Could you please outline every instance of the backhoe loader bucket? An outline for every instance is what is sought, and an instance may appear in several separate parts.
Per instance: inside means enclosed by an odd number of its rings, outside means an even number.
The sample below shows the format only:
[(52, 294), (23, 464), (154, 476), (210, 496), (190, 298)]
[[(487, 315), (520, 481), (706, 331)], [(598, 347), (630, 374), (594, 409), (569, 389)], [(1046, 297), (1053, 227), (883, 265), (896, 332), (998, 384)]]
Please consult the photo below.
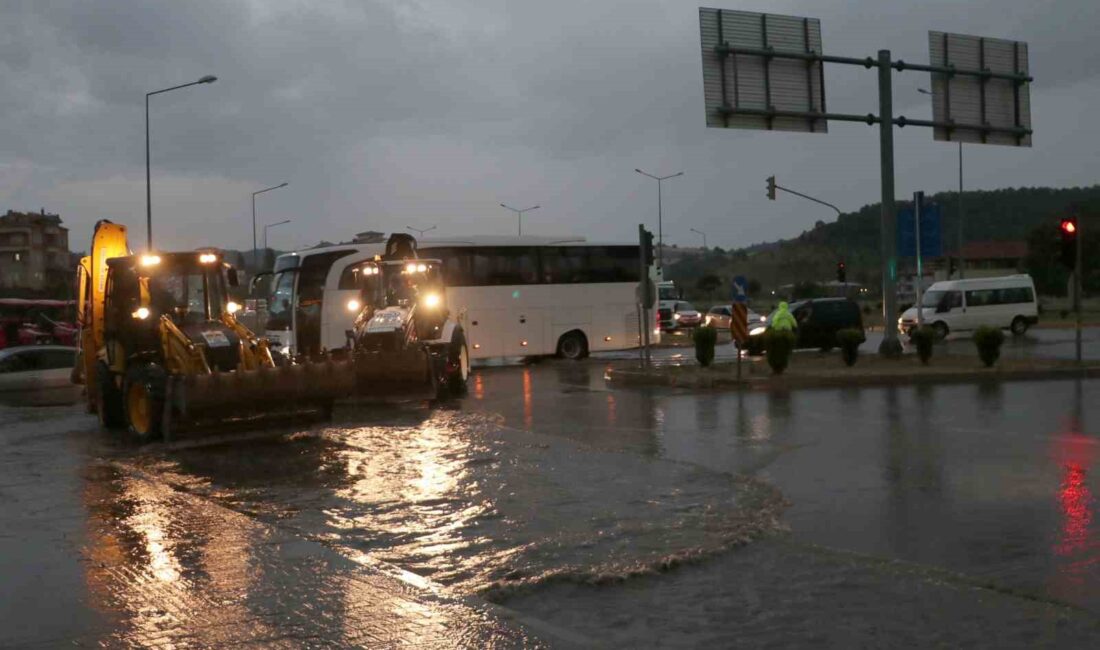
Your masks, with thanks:
[(231, 412), (236, 415), (260, 415), (330, 407), (332, 401), (352, 395), (355, 382), (354, 364), (347, 361), (325, 361), (275, 367), (262, 367), (258, 369), (179, 376), (173, 377), (170, 392), (170, 401), (176, 411), (184, 417), (202, 417), (208, 412)]
[(421, 392), (427, 397), (433, 397), (436, 384), (434, 367), (436, 362), (429, 350), (420, 346), (395, 350), (379, 351), (358, 351), (354, 358), (355, 380), (355, 391), (357, 395), (366, 396), (409, 395)]

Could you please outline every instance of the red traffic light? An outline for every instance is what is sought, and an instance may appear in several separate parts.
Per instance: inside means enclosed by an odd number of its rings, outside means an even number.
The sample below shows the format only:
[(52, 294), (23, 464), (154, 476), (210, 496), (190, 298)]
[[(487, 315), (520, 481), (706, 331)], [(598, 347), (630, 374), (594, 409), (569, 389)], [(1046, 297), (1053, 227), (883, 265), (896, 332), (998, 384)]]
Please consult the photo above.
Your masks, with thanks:
[(1077, 229), (1075, 219), (1066, 218), (1068, 219), (1062, 219), (1060, 227), (1063, 233), (1070, 235), (1075, 234)]

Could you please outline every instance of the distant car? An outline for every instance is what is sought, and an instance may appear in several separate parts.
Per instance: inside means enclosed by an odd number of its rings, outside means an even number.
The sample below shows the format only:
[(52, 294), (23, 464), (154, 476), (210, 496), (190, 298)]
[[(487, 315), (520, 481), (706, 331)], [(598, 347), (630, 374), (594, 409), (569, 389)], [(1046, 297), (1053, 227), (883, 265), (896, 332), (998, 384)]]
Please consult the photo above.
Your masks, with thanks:
[(52, 345), (33, 345), (6, 348), (0, 351), (0, 402), (15, 405), (72, 404), (80, 398), (80, 386), (73, 384), (71, 378), (77, 351), (75, 347)]
[(702, 324), (702, 314), (693, 307), (690, 303), (683, 301), (676, 301), (670, 310), (671, 312), (670, 326), (666, 326), (664, 320), (662, 323), (662, 329), (668, 330), (696, 328)]
[[(720, 329), (729, 329), (732, 318), (732, 313), (733, 309), (732, 305), (717, 305), (710, 309), (704, 319), (704, 325), (714, 327)], [(747, 310), (747, 324), (750, 330), (765, 319), (751, 309)]]
[[(826, 351), (836, 347), (836, 333), (843, 329), (856, 329), (863, 333), (862, 315), (858, 305), (852, 300), (845, 298), (821, 298), (790, 303), (789, 308), (798, 323), (795, 348), (819, 348)], [(770, 327), (775, 311), (754, 328), (750, 327), (750, 339), (746, 348), (752, 353), (760, 353), (766, 349), (765, 332)]]

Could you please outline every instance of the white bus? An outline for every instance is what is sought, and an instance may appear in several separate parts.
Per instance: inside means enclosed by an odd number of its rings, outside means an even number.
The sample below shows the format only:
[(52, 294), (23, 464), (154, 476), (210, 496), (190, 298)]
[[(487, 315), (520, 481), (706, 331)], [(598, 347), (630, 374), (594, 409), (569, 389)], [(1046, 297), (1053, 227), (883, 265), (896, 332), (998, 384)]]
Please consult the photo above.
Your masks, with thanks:
[[(639, 278), (638, 246), (634, 244), (596, 243), (582, 240), (528, 237), (474, 237), (417, 241), (420, 257), (442, 260), (447, 307), (464, 330), (472, 360), (550, 355), (579, 359), (592, 352), (628, 349), (639, 346), (639, 314), (634, 300)], [(276, 259), (265, 334), (288, 355), (342, 348), (355, 314), (347, 305), (357, 306), (358, 292), (352, 271), (357, 263), (383, 253), (384, 244), (352, 244), (311, 249), (283, 255)]]

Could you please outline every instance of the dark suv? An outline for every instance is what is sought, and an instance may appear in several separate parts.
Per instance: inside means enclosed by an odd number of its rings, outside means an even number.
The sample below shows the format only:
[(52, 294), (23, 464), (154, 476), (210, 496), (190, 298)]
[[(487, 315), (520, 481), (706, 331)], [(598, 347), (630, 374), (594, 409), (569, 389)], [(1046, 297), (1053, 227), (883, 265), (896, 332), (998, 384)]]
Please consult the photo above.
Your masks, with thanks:
[[(852, 300), (845, 298), (821, 298), (794, 302), (789, 305), (790, 311), (798, 322), (796, 348), (819, 348), (826, 351), (836, 347), (836, 332), (842, 329), (856, 329), (863, 332), (862, 316), (858, 305)], [(747, 348), (752, 353), (758, 354), (766, 348), (763, 333), (757, 328), (757, 333), (750, 337)], [(766, 326), (770, 328), (774, 313), (767, 318)]]

